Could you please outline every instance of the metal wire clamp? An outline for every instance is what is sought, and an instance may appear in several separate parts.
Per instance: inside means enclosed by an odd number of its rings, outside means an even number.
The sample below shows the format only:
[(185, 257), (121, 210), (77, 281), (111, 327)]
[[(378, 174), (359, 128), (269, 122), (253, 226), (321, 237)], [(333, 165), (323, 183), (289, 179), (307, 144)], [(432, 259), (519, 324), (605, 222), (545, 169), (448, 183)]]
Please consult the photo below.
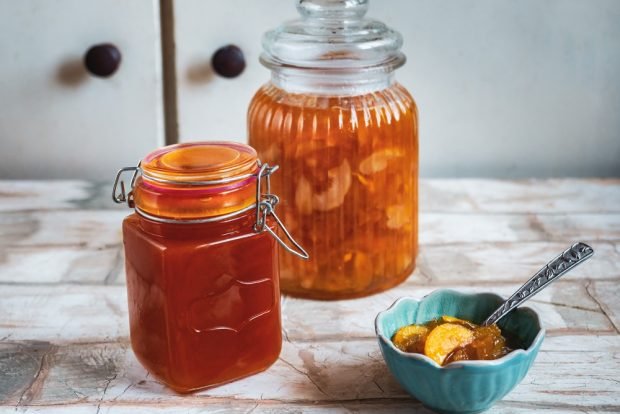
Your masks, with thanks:
[[(117, 172), (114, 183), (112, 193), (112, 198), (114, 202), (118, 204), (127, 203), (130, 208), (134, 208), (133, 198), (132, 194), (136, 179), (140, 171), (140, 163), (135, 167), (126, 167), (122, 168)], [(132, 172), (130, 184), (131, 191), (126, 192), (125, 184), (122, 179), (122, 175), (127, 172)], [(120, 184), (120, 193), (116, 192)]]
[[(254, 226), (254, 231), (258, 233), (265, 231), (269, 232), (284, 249), (290, 253), (305, 260), (309, 259), (309, 255), (301, 245), (295, 240), (279, 218), (275, 212), (275, 208), (279, 201), (278, 197), (271, 193), (270, 175), (280, 167), (278, 166), (271, 167), (267, 164), (262, 164), (257, 175), (256, 196), (256, 222)], [(267, 224), (267, 215), (271, 215), (286, 237), (287, 240), (291, 242), (294, 248), (291, 247), (270, 228)], [(263, 195), (261, 188), (261, 184), (263, 177), (266, 182), (266, 191)]]
[[(267, 164), (263, 164), (258, 161), (259, 171), (255, 174), (257, 178), (256, 187), (256, 203), (248, 208), (255, 208), (256, 220), (253, 229), (257, 234), (266, 231), (288, 252), (303, 259), (309, 259), (309, 255), (297, 241), (291, 235), (275, 212), (275, 207), (279, 203), (279, 199), (276, 195), (271, 193), (271, 187), (270, 178), (271, 174), (278, 170), (279, 166), (271, 167)], [(116, 175), (112, 192), (112, 198), (115, 203), (120, 204), (125, 203), (139, 214), (155, 221), (167, 223), (203, 223), (224, 220), (240, 214), (248, 210), (247, 208), (225, 215), (207, 218), (187, 220), (179, 220), (155, 217), (144, 212), (136, 207), (133, 200), (133, 190), (137, 177), (143, 174), (139, 164), (135, 167), (126, 167), (119, 170)], [(272, 216), (276, 223), (293, 246), (290, 246), (267, 225), (267, 215)], [(130, 191), (127, 192), (122, 176), (131, 171)], [(201, 185), (219, 184), (233, 180), (228, 178), (226, 181), (221, 180), (209, 182), (200, 182)], [(262, 190), (262, 179), (265, 179), (265, 194)], [(185, 184), (196, 184), (194, 183), (181, 183)]]

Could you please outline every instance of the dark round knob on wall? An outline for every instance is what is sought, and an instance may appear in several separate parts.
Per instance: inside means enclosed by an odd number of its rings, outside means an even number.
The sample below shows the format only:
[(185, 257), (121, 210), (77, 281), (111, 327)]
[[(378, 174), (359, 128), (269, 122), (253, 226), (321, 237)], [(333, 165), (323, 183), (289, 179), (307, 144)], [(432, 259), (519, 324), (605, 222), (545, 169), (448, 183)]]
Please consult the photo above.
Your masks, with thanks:
[(92, 75), (100, 77), (109, 77), (117, 71), (121, 61), (121, 54), (118, 48), (112, 44), (108, 43), (94, 45), (88, 50), (84, 58), (84, 63), (87, 69)]
[(214, 54), (211, 61), (214, 71), (222, 77), (231, 78), (237, 77), (239, 75), (244, 71), (246, 64), (242, 50), (238, 47), (234, 45), (228, 45), (218, 49)]

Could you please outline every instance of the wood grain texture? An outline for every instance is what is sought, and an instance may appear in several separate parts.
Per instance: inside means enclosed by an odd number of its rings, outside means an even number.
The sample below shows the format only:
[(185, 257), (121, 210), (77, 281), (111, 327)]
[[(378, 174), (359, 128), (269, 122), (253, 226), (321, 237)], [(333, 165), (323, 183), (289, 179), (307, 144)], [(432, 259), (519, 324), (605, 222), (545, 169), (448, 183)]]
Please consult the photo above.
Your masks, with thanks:
[(0, 182), (0, 211), (19, 211), (37, 209), (46, 209), (73, 208), (82, 200), (88, 200), (93, 194), (92, 190), (93, 186), (89, 182), (76, 180), (61, 180), (48, 182), (40, 181), (13, 181), (5, 180)]
[(18, 212), (48, 210), (69, 209), (126, 209), (126, 206), (117, 205), (112, 200), (112, 183), (117, 170), (111, 170), (109, 176), (103, 177), (101, 182), (97, 182), (77, 180), (52, 180), (48, 181), (26, 180), (0, 180), (0, 211), (7, 212)]
[[(535, 242), (498, 242), (433, 244), (421, 245), (416, 268), (408, 283), (447, 287), (467, 281), (468, 284), (485, 286), (489, 284), (520, 283), (541, 268), (546, 262), (569, 246), (570, 242), (539, 241)], [(56, 283), (79, 284), (125, 284), (124, 257), (121, 240), (116, 243), (91, 246), (69, 245), (0, 245), (0, 283), (15, 284), (45, 284)], [(592, 241), (581, 239), (591, 245), (596, 253), (594, 259), (563, 277), (566, 280), (620, 280), (620, 242)], [(9, 237), (15, 237), (17, 230)], [(5, 227), (6, 233), (12, 232)]]
[[(285, 297), (283, 303), (283, 328), (290, 341), (311, 341), (331, 339), (369, 338), (374, 336), (374, 319), (377, 313), (387, 308), (399, 297), (408, 296), (420, 298), (438, 288), (433, 286), (422, 286), (407, 282), (396, 289), (361, 299), (334, 302), (320, 306), (311, 301)], [(583, 334), (603, 333), (611, 334), (616, 331), (609, 318), (601, 312), (598, 303), (592, 299), (582, 284), (562, 281), (550, 286), (528, 302), (526, 306), (530, 307), (540, 313), (543, 323), (549, 335), (562, 335), (574, 333)], [(449, 286), (453, 289), (465, 292), (494, 292), (508, 298), (521, 284), (503, 285), (496, 287), (469, 286), (465, 284)]]
[(420, 225), (419, 240), (422, 245), (436, 244), (467, 243), (518, 242), (553, 241), (558, 242), (571, 243), (576, 240), (606, 241), (620, 239), (620, 214), (556, 214), (552, 215), (544, 214), (495, 214), (477, 213), (463, 214), (421, 213), (419, 220)]
[[(7, 285), (0, 292), (0, 339), (25, 340), (35, 338), (56, 343), (113, 341), (118, 339), (125, 340), (128, 336), (128, 323), (126, 293), (124, 286), (64, 285), (35, 286)], [(366, 338), (374, 337), (374, 318), (377, 313), (391, 305), (398, 297), (409, 296), (420, 298), (437, 288), (406, 283), (398, 288), (365, 298), (345, 301), (321, 302), (284, 297), (282, 308), (284, 333), (288, 340), (309, 342), (326, 340)], [(549, 335), (575, 334), (610, 334), (616, 331), (611, 321), (601, 310), (598, 302), (590, 296), (583, 284), (561, 281), (555, 283), (528, 302), (528, 306), (540, 312)], [(457, 290), (467, 292), (494, 291), (506, 297), (520, 285), (504, 285), (494, 288), (476, 286), (472, 287), (464, 284), (450, 287)], [(620, 307), (615, 303), (609, 303), (614, 308)]]
[[(106, 405), (134, 405), (166, 407), (192, 407), (229, 400), (258, 403), (311, 404), (364, 403), (385, 400), (418, 405), (412, 400), (407, 400), (407, 395), (389, 373), (382, 359), (375, 339), (344, 342), (326, 341), (315, 343), (285, 342), (279, 360), (265, 372), (227, 385), (189, 395), (177, 395), (149, 376), (134, 357), (127, 343), (105, 343), (61, 346), (54, 348), (46, 354), (47, 364), (40, 373), (46, 377), (41, 388), (34, 389), (26, 380), (20, 387), (0, 397), (0, 405), (17, 406), (28, 394), (28, 405), (65, 405), (90, 403)], [(561, 405), (588, 408), (596, 407), (620, 409), (617, 393), (617, 373), (620, 368), (620, 360), (605, 357), (620, 348), (620, 336), (554, 336), (546, 339), (537, 361), (524, 381), (505, 399), (506, 403), (528, 404), (534, 407), (552, 406), (558, 402), (558, 395), (562, 396)], [(18, 370), (22, 365), (16, 362), (9, 368)], [(14, 343), (15, 347), (32, 346), (27, 343)], [(5, 349), (4, 353), (17, 352)]]
[(490, 179), (431, 179), (420, 181), (420, 199), (422, 211), (451, 213), (462, 212), (489, 213), (520, 213), (524, 214), (539, 213), (551, 214), (568, 213), (620, 213), (620, 179), (591, 179), (587, 180), (563, 179), (496, 180)]
[[(457, 179), (422, 179), (419, 184), (421, 212), (438, 213), (502, 213), (525, 214), (539, 213), (544, 214), (579, 213), (620, 213), (620, 179), (555, 179), (533, 180)], [(94, 183), (89, 181), (71, 180), (37, 181), (0, 180), (0, 211), (40, 210), (66, 208), (96, 208), (101, 209), (117, 207), (111, 200), (112, 179), (116, 171), (110, 171), (109, 176), (101, 177), (102, 182)]]
[(615, 327), (619, 334), (620, 332), (620, 282), (616, 281), (611, 281), (609, 282), (601, 282), (589, 283), (587, 286), (587, 291), (599, 306), (601, 311), (608, 317)]
[[(18, 412), (29, 414), (37, 413), (52, 414), (136, 414), (152, 413), (183, 414), (222, 413), (243, 414), (300, 414), (304, 413), (317, 414), (335, 413), (340, 414), (362, 413), (385, 414), (434, 414), (431, 410), (424, 408), (421, 404), (411, 400), (387, 399), (356, 401), (346, 401), (318, 403), (283, 403), (276, 401), (261, 400), (257, 401), (245, 401), (212, 398), (205, 402), (199, 402), (178, 406), (130, 404), (111, 404), (104, 401), (98, 404), (90, 403), (78, 403), (69, 405), (53, 406), (20, 406)], [(528, 414), (551, 413), (574, 414), (587, 414), (616, 413), (619, 407), (615, 405), (603, 405), (577, 406), (555, 403), (551, 405), (539, 403), (523, 403), (511, 401), (501, 401), (488, 412), (495, 414), (512, 414), (517, 413)], [(0, 414), (14, 414), (16, 410), (12, 407), (0, 407)]]
[(282, 301), (284, 345), (280, 359), (264, 373), (224, 386), (186, 396), (176, 395), (147, 374), (135, 359), (129, 345), (126, 294), (120, 224), (130, 210), (117, 208), (109, 200), (109, 186), (78, 181), (42, 182), (0, 181), (0, 413), (191, 413), (214, 412), (294, 413), (359, 412), (386, 413), (431, 413), (404, 392), (388, 372), (375, 341), (373, 323), (375, 315), (401, 296), (421, 297), (440, 287), (469, 292), (492, 291), (507, 296), (547, 261), (577, 239), (590, 243), (596, 252), (594, 258), (536, 296), (527, 305), (539, 311), (548, 334), (539, 357), (525, 380), (492, 410), (498, 413), (581, 413), (620, 412), (619, 360), (620, 340), (620, 180), (553, 180), (531, 181), (465, 180), (429, 180), (421, 182), (420, 251), (415, 272), (401, 285), (386, 292), (356, 300), (321, 302), (285, 297)]
[(23, 340), (34, 339), (58, 342), (85, 342), (114, 341), (128, 336), (128, 324), (126, 290), (123, 286), (111, 286), (103, 288), (98, 286), (3, 286), (0, 292), (0, 339)]
[(111, 247), (104, 247), (94, 248), (70, 246), (51, 247), (47, 248), (35, 247), (0, 247), (0, 283), (13, 284), (48, 284), (53, 283), (102, 284), (124, 281), (124, 259), (122, 245), (118, 245)]
[(537, 271), (555, 256), (570, 246), (574, 240), (584, 241), (593, 247), (596, 255), (584, 266), (580, 266), (564, 276), (562, 280), (620, 280), (620, 242), (592, 241), (585, 238), (578, 238), (571, 241), (507, 242), (459, 243), (440, 245), (421, 245), (415, 274), (408, 280), (411, 282), (428, 283), (448, 286), (466, 281), (470, 284), (486, 285), (490, 284), (523, 282)]
[[(420, 244), (425, 245), (444, 245), (458, 243), (555, 242), (569, 243), (575, 240), (588, 240), (593, 242), (616, 241), (620, 240), (620, 214), (564, 214), (552, 215), (492, 214), (463, 214), (421, 213), (420, 218)], [(120, 226), (123, 218), (128, 215), (129, 211), (115, 210), (54, 210), (48, 211), (0, 213), (0, 245), (20, 247), (47, 247), (66, 246), (102, 248), (118, 245), (121, 241)]]
[(80, 210), (68, 211), (58, 210), (56, 211), (30, 212), (13, 212), (0, 214), (0, 246), (27, 247), (37, 247), (42, 248), (55, 247), (104, 248), (118, 245), (121, 241), (121, 222), (128, 212), (112, 210)]

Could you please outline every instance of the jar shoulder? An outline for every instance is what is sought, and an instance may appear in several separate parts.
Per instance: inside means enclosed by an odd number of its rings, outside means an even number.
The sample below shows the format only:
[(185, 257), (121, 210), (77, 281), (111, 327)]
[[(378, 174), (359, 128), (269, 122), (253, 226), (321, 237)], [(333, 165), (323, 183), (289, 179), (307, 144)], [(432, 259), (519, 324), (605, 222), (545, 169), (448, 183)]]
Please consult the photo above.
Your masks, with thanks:
[(388, 106), (395, 104), (405, 108), (415, 116), (417, 112), (417, 105), (411, 92), (401, 84), (397, 82), (392, 83), (389, 87), (359, 94), (338, 95), (335, 91), (333, 95), (325, 94), (300, 93), (288, 91), (268, 82), (257, 91), (251, 101), (248, 113), (250, 123), (254, 120), (268, 115), (272, 116), (276, 110), (314, 109), (321, 110), (349, 110), (353, 109), (357, 110)]
[[(212, 244), (220, 244), (228, 242), (239, 242), (243, 240), (270, 238), (269, 232), (255, 232), (253, 228), (254, 216), (243, 217), (238, 220), (233, 220), (222, 222), (215, 222), (191, 224), (181, 223), (160, 223), (140, 217), (136, 212), (127, 216), (123, 221), (123, 236), (126, 242), (128, 238), (147, 240), (155, 244), (192, 243), (203, 245)], [(268, 219), (268, 226), (275, 231), (276, 225), (272, 219)]]

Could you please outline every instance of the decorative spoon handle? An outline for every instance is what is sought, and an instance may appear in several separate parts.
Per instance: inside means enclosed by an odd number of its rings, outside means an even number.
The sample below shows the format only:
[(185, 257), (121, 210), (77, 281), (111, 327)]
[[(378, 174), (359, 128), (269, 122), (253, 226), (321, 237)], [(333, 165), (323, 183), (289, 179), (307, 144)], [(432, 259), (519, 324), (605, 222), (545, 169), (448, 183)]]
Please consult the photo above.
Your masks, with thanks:
[(594, 253), (593, 249), (585, 243), (580, 242), (574, 244), (568, 249), (548, 263), (521, 287), (507, 300), (488, 317), (481, 325), (485, 326), (496, 323), (514, 309), (569, 271), (590, 258)]

